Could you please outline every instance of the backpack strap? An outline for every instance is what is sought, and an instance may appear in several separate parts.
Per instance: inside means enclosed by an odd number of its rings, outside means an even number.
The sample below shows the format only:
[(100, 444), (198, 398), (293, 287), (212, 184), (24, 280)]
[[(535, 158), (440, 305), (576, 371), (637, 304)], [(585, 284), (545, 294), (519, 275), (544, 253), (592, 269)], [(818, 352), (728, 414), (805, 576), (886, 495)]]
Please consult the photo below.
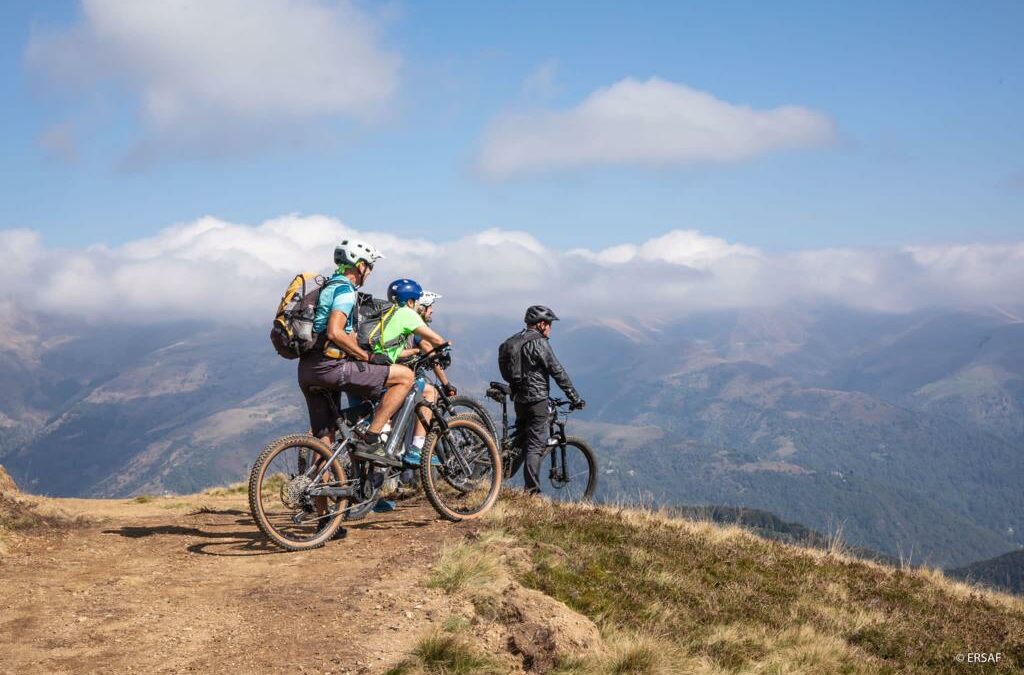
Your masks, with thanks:
[[(330, 358), (342, 358), (345, 354), (334, 343), (327, 339), (326, 326), (324, 332), (318, 335), (314, 348), (321, 351)], [(322, 283), (317, 291), (317, 296), (316, 307), (319, 307), (320, 299), (324, 290), (334, 285), (348, 284), (355, 292), (355, 286), (346, 278), (337, 279), (331, 278)], [(354, 307), (353, 311), (356, 311)]]
[(369, 335), (369, 341), (372, 343), (374, 337), (379, 331), (381, 339), (379, 345), (382, 349), (386, 349), (387, 345), (382, 341), (383, 333), (383, 328), (385, 324), (391, 316), (397, 310), (397, 305), (394, 305), (386, 311), (384, 315), (382, 315), (379, 322), (373, 329)]

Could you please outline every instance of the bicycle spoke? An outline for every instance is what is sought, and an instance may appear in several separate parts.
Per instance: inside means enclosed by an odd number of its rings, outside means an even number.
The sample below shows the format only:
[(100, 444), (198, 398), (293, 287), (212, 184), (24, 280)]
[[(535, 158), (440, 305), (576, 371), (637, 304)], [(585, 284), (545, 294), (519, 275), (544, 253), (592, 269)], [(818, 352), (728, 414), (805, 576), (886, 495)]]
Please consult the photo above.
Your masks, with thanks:
[[(325, 459), (311, 448), (297, 444), (281, 448), (267, 460), (263, 469), (260, 493), (257, 497), (264, 524), (283, 540), (297, 544), (315, 539), (342, 506), (340, 497), (311, 497), (306, 493), (325, 465)], [(339, 485), (332, 473), (324, 474), (325, 480), (317, 480), (318, 485), (333, 486)], [(309, 469), (319, 469), (310, 475)]]
[(540, 478), (541, 490), (552, 499), (558, 501), (580, 501), (586, 498), (586, 493), (593, 468), (588, 461), (587, 456), (575, 445), (568, 444), (563, 446), (555, 446), (545, 455), (541, 463)]

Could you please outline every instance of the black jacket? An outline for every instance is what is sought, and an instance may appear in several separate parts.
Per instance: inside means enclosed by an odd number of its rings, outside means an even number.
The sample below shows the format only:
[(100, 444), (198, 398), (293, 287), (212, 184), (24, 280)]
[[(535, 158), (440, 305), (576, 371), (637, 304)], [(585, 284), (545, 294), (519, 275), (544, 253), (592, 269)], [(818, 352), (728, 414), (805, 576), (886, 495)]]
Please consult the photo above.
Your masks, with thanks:
[[(549, 398), (549, 376), (554, 379), (570, 401), (575, 402), (580, 398), (567, 373), (556, 357), (547, 338), (542, 337), (525, 342), (522, 351), (522, 372), (524, 376), (523, 384), (519, 387), (513, 387), (512, 398), (515, 403), (532, 403)], [(529, 328), (527, 332), (537, 332)]]

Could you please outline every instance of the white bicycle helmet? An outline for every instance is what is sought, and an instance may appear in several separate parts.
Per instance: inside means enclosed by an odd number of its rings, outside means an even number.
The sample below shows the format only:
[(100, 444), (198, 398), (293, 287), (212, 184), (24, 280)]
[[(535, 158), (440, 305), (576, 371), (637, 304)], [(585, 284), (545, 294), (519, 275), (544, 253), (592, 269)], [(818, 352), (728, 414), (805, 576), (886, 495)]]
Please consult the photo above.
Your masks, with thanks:
[(372, 266), (379, 260), (385, 258), (373, 245), (363, 240), (351, 239), (345, 239), (335, 248), (334, 257), (335, 265), (340, 265), (344, 264), (355, 265), (362, 260), (366, 261)]
[(418, 301), (419, 306), (423, 308), (430, 307), (437, 300), (441, 299), (443, 295), (430, 291), (424, 291)]

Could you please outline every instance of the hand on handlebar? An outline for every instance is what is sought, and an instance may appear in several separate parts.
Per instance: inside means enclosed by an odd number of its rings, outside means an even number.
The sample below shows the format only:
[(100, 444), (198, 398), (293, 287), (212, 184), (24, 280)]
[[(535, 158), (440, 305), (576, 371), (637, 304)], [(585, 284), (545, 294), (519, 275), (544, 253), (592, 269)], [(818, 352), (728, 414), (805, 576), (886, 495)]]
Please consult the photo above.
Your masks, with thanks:
[(570, 403), (570, 410), (580, 410), (586, 407), (586, 401), (582, 399), (578, 399)]
[(450, 364), (450, 347), (452, 343), (449, 341), (431, 350), (425, 354), (419, 357), (411, 364), (414, 369), (431, 367), (438, 365), (445, 367)]
[(449, 397), (453, 397), (457, 395), (457, 388), (449, 382), (448, 384), (444, 385), (444, 391), (445, 395)]

